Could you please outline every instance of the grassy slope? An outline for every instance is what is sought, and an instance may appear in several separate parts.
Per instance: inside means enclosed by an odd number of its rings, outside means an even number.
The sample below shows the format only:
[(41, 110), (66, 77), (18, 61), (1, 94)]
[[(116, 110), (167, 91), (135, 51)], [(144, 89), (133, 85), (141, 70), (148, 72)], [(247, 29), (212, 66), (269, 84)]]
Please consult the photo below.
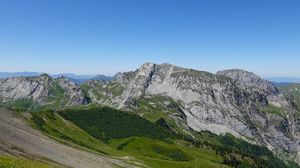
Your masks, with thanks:
[(140, 160), (144, 161), (146, 165), (155, 168), (185, 168), (194, 167), (201, 168), (226, 167), (228, 166), (222, 165), (223, 159), (213, 151), (209, 149), (201, 149), (191, 145), (185, 143), (174, 141), (171, 143), (165, 143), (167, 142), (152, 139), (143, 137), (129, 137), (131, 138), (116, 139), (112, 140), (111, 145), (117, 149), (121, 150)]
[(279, 108), (272, 105), (268, 105), (262, 108), (262, 110), (263, 112), (273, 114), (280, 116), (284, 118), (286, 117), (282, 110), (282, 109)]
[(27, 159), (23, 158), (19, 158), (11, 156), (7, 156), (3, 155), (1, 156), (0, 157), (0, 168), (54, 168), (56, 167), (45, 163), (44, 163), (37, 161)]
[(177, 122), (173, 119), (175, 118), (183, 120), (185, 120), (186, 117), (184, 113), (181, 109), (180, 104), (169, 97), (165, 96), (155, 95), (151, 95), (153, 96), (145, 97), (141, 97), (135, 100), (135, 103), (137, 107), (132, 109), (133, 112), (138, 115), (142, 116), (142, 117), (147, 119), (152, 122), (155, 122), (163, 118), (167, 122), (168, 126), (172, 129), (172, 131), (177, 133), (180, 134), (186, 134), (186, 132), (180, 125), (181, 123), (177, 121)]
[(59, 113), (61, 115), (65, 118), (71, 121), (77, 125), (82, 128), (95, 137), (104, 140), (108, 140), (112, 138), (118, 138), (134, 136), (144, 136), (157, 139), (162, 139), (168, 137), (168, 132), (164, 130), (158, 126), (145, 119), (133, 114), (123, 112), (106, 107), (99, 107), (101, 108), (96, 108), (85, 110), (66, 110)]
[[(49, 135), (65, 143), (71, 142), (82, 146), (108, 155), (121, 157), (124, 156), (129, 156), (139, 160), (142, 163), (148, 166), (156, 168), (172, 167), (180, 167), (184, 168), (193, 167), (199, 163), (198, 167), (221, 167), (223, 159), (213, 151), (208, 149), (204, 150), (196, 147), (179, 143), (172, 139), (165, 140), (160, 139), (161, 137), (154, 138), (150, 136), (133, 136), (117, 138), (113, 138), (105, 143), (100, 140), (95, 138), (80, 128), (70, 122), (65, 120), (59, 115), (59, 114), (48, 111), (44, 112), (34, 113), (31, 122), (34, 126)], [(141, 117), (136, 116), (138, 121)], [(133, 118), (129, 118), (131, 122)]]
[[(224, 163), (231, 166), (250, 167), (278, 167), (282, 168), (287, 167), (282, 161), (273, 156), (273, 154), (265, 148), (249, 144), (244, 141), (235, 138), (229, 135), (221, 136), (217, 136), (208, 132), (196, 133), (197, 141), (183, 135), (164, 134), (167, 130), (138, 116), (105, 107), (105, 108), (82, 109), (68, 110), (56, 113), (46, 112), (33, 113), (32, 124), (41, 130), (63, 141), (70, 141), (76, 144), (113, 156), (129, 156), (137, 159), (139, 163), (156, 168), (178, 167), (182, 168), (197, 167), (226, 167)], [(62, 115), (66, 120), (59, 116)], [(131, 158), (129, 162), (133, 161)]]
[[(93, 81), (90, 83), (85, 83), (80, 86), (83, 90), (84, 91), (87, 93), (91, 92), (93, 95), (92, 97), (96, 99), (98, 101), (111, 101), (111, 96), (114, 97), (121, 96), (124, 90), (124, 89), (119, 83), (115, 82), (109, 82), (109, 83), (101, 81)], [(91, 96), (90, 94), (89, 96)]]
[(64, 143), (68, 143), (71, 142), (75, 144), (77, 144), (96, 151), (101, 153), (115, 155), (120, 155), (120, 154), (101, 141), (100, 141), (89, 134), (71, 122), (64, 119), (59, 115), (57, 113), (53, 113), (49, 111), (43, 111), (45, 112), (32, 113), (32, 117), (30, 123), (36, 128)]

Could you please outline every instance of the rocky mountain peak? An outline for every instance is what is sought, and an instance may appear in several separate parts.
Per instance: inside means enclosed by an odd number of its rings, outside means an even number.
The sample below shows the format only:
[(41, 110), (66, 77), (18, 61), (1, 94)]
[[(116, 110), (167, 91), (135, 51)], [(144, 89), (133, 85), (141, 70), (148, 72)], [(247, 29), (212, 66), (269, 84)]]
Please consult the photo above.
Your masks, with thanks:
[(232, 69), (228, 70), (218, 71), (217, 74), (229, 77), (235, 82), (249, 87), (255, 87), (264, 91), (270, 94), (279, 94), (279, 92), (277, 88), (270, 82), (266, 80), (263, 79), (257, 75), (251, 72), (239, 69)]
[(77, 86), (75, 83), (66, 77), (64, 76), (60, 76), (62, 77), (57, 78), (57, 80), (61, 85), (65, 85), (66, 84), (71, 85), (75, 87)]
[(39, 76), (39, 77), (43, 79), (47, 79), (47, 80), (52, 78), (46, 73), (44, 73)]
[(149, 62), (144, 64), (138, 69), (137, 70), (138, 73), (137, 76), (148, 76), (153, 70), (154, 72), (155, 66), (158, 64), (150, 63)]

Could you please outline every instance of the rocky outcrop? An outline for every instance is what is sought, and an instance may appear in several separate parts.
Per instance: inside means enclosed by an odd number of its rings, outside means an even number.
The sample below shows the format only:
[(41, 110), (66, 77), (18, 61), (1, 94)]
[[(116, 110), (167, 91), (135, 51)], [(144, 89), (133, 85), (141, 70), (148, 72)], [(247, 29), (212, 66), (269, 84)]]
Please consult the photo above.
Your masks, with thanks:
[(279, 92), (277, 88), (270, 82), (261, 78), (253, 73), (251, 72), (246, 71), (238, 69), (231, 69), (233, 70), (228, 70), (218, 71), (217, 74), (219, 75), (223, 75), (229, 77), (235, 82), (241, 85), (244, 85), (250, 87), (254, 87), (260, 89), (265, 92), (269, 94), (275, 94), (275, 95), (279, 94)]
[(87, 104), (88, 102), (88, 100), (83, 91), (80, 87), (73, 82), (68, 79), (64, 77), (61, 77), (57, 79), (57, 81), (59, 85), (64, 91), (64, 93), (66, 101), (66, 106), (73, 106)]
[(53, 108), (58, 108), (66, 106), (81, 105), (87, 103), (87, 100), (82, 90), (77, 85), (70, 81), (65, 78), (52, 79), (51, 77), (46, 74), (41, 75), (36, 77), (16, 77), (10, 78), (0, 79), (0, 100), (2, 105), (12, 105), (16, 103), (21, 106), (25, 105), (27, 109), (28, 108), (35, 108), (45, 106), (51, 107), (53, 104)]

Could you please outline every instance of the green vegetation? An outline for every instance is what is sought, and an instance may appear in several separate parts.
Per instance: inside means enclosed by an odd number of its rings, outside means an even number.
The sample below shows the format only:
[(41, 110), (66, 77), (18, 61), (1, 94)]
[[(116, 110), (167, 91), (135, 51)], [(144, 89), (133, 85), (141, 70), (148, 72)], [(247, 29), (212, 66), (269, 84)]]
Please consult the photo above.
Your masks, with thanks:
[(82, 84), (81, 87), (86, 93), (90, 92), (94, 95), (90, 95), (88, 96), (93, 96), (99, 101), (104, 101), (109, 100), (112, 98), (109, 96), (116, 97), (122, 95), (124, 91), (124, 89), (119, 83), (115, 82), (110, 82), (96, 81), (92, 81), (89, 83)]
[[(160, 140), (147, 135), (147, 131), (145, 136), (132, 136), (125, 138), (111, 138), (108, 142), (106, 139), (105, 143), (89, 134), (69, 121), (62, 118), (59, 114), (62, 113), (72, 112), (70, 110), (57, 113), (49, 111), (32, 113), (32, 117), (30, 122), (33, 126), (54, 138), (62, 142), (76, 147), (76, 144), (82, 146), (79, 148), (87, 148), (105, 154), (113, 156), (129, 156), (134, 157), (127, 162), (132, 163), (132, 159), (138, 159), (133, 162), (139, 162), (148, 166), (156, 168), (164, 168), (173, 167), (182, 168), (197, 167), (194, 165), (198, 164), (197, 168), (204, 167), (227, 167), (222, 164), (223, 159), (213, 151), (208, 149), (200, 149), (192, 145), (188, 145), (183, 143), (179, 143), (174, 139), (166, 139)], [(150, 128), (157, 128), (156, 125), (142, 118), (142, 121), (152, 125)], [(140, 120), (140, 117), (133, 114), (127, 114), (124, 116), (129, 116), (133, 115), (137, 118), (130, 121)], [(125, 125), (118, 125), (121, 127), (126, 127), (128, 130), (133, 128)], [(153, 132), (162, 130), (158, 126), (158, 129), (152, 129)], [(77, 112), (81, 113), (82, 111), (78, 109)], [(149, 135), (156, 135), (156, 132)], [(112, 119), (106, 117), (107, 120)], [(107, 110), (110, 108), (103, 108)], [(95, 118), (100, 117), (96, 115)], [(103, 120), (100, 122), (107, 122)], [(130, 116), (129, 119), (133, 119)], [(123, 122), (124, 124), (128, 122)], [(149, 129), (149, 127), (144, 128)], [(91, 114), (93, 114), (91, 110)], [(121, 117), (125, 120), (125, 118)]]
[(56, 139), (73, 146), (80, 145), (80, 148), (88, 148), (100, 153), (109, 155), (129, 158), (128, 163), (144, 165), (155, 168), (201, 168), (228, 167), (251, 168), (300, 168), (295, 164), (291, 163), (287, 164), (276, 157), (267, 148), (247, 143), (246, 141), (236, 138), (231, 135), (218, 136), (209, 132), (190, 132), (193, 136), (188, 136), (184, 134), (172, 132), (166, 120), (163, 118), (158, 119), (155, 123), (134, 114), (121, 111), (106, 107), (83, 108), (70, 109), (58, 112), (53, 112), (49, 111), (32, 113), (31, 123), (37, 128)]
[(231, 80), (229, 79), (231, 78), (220, 75), (215, 75), (211, 73), (203, 71), (199, 71), (191, 69), (188, 69), (184, 71), (173, 72), (171, 75), (171, 77), (177, 78), (180, 77), (188, 77), (188, 78), (192, 77), (192, 78), (204, 80), (209, 83), (214, 83), (218, 81), (218, 82), (225, 83)]
[(243, 168), (299, 168), (298, 164), (292, 163), (286, 163), (279, 159), (270, 151), (265, 147), (251, 144), (241, 139), (236, 138), (230, 134), (227, 134), (222, 136), (218, 136), (208, 132), (202, 132), (200, 133), (196, 133), (198, 138), (201, 141), (193, 141), (192, 139), (194, 145), (199, 147), (204, 146), (209, 146), (219, 154), (224, 159), (223, 163), (230, 166), (234, 167)]
[(100, 100), (104, 101), (108, 99), (110, 99), (110, 97), (103, 94), (105, 94), (105, 93), (101, 91), (103, 91), (103, 87), (101, 82), (97, 81), (93, 81), (93, 83), (85, 83), (80, 86), (85, 92), (86, 93), (92, 92), (93, 95), (86, 94), (88, 95), (86, 96), (94, 96), (98, 101)]
[(58, 83), (59, 82), (55, 81), (53, 86), (51, 87), (50, 91), (53, 96), (53, 97), (57, 97), (62, 98), (64, 96), (64, 92), (65, 92)]
[(0, 103), (0, 106), (10, 109), (14, 110), (15, 111), (25, 111), (29, 110), (34, 111), (38, 111), (42, 109), (40, 105), (39, 105), (31, 99), (23, 99), (25, 98), (16, 100), (3, 103), (4, 102)]
[(268, 106), (264, 106), (262, 109), (263, 112), (273, 114), (280, 116), (284, 118), (285, 116), (281, 109), (278, 108), (272, 105), (266, 105)]
[(4, 155), (0, 156), (0, 168), (54, 168), (56, 167), (45, 163), (43, 163), (39, 161), (31, 160), (23, 158), (19, 158), (11, 156), (7, 156)]
[(119, 83), (115, 82), (110, 82), (107, 86), (107, 88), (110, 92), (111, 90), (111, 93), (115, 96), (119, 96), (123, 94), (124, 90), (124, 89)]
[(93, 136), (99, 139), (106, 141), (112, 138), (120, 138), (134, 136), (143, 136), (157, 139), (161, 139), (166, 138), (170, 136), (168, 132), (156, 125), (145, 119), (133, 114), (124, 112), (107, 107), (100, 107), (102, 108), (97, 108), (86, 110), (65, 110), (58, 113), (66, 119), (71, 121), (80, 127)]
[(213, 151), (209, 149), (201, 149), (194, 146), (183, 141), (172, 140), (171, 142), (166, 142), (143, 137), (131, 137), (129, 138), (115, 139), (111, 141), (111, 145), (117, 148), (123, 144), (122, 151), (127, 153), (136, 158), (143, 161), (150, 167), (173, 168), (173, 167), (184, 168), (194, 167), (198, 168), (203, 167), (227, 167), (224, 165), (222, 165), (223, 159), (217, 154)]
[(203, 71), (199, 71), (191, 69), (187, 69), (187, 70), (175, 72), (171, 74), (172, 77), (185, 76), (190, 76), (196, 78), (209, 77), (213, 77), (213, 74), (212, 74), (208, 72)]
[(31, 108), (34, 103), (33, 103), (32, 99), (18, 99), (20, 100), (16, 100), (12, 106), (16, 108), (17, 109), (27, 109)]
[(170, 140), (170, 142), (167, 142), (153, 139), (144, 137), (129, 137), (131, 138), (114, 139), (110, 142), (111, 146), (117, 148), (122, 145), (121, 151), (125, 152), (129, 154), (135, 158), (144, 162), (148, 166), (152, 168), (212, 168), (219, 167), (223, 168), (228, 167), (223, 164), (223, 158), (217, 154), (213, 150), (207, 149), (201, 149), (194, 146), (184, 141)]
[(152, 148), (155, 152), (155, 153), (160, 154), (169, 158), (175, 161), (189, 161), (188, 156), (188, 155), (183, 152), (182, 151), (178, 149), (174, 149), (158, 145), (153, 145), (151, 146)]
[[(180, 134), (186, 134), (186, 131), (175, 122), (174, 117), (179, 118), (177, 119), (185, 120), (186, 117), (184, 113), (181, 108), (180, 103), (169, 97), (160, 95), (151, 95), (153, 96), (141, 97), (135, 100), (133, 100), (136, 107), (132, 109), (133, 113), (134, 113), (143, 117), (144, 118), (148, 119), (149, 121), (154, 122), (161, 126), (161, 127), (166, 128), (172, 131), (172, 133), (176, 132)], [(160, 125), (162, 124), (158, 122), (162, 120), (163, 118), (164, 122), (164, 125)]]
[[(135, 102), (137, 105), (137, 111), (140, 112), (156, 112), (154, 113), (160, 112), (171, 113), (175, 113), (179, 112), (183, 114), (182, 110), (180, 109), (180, 105), (172, 99), (166, 96), (152, 95), (154, 96), (142, 97), (141, 97), (135, 100)], [(157, 117), (156, 121), (158, 119)]]
[(119, 155), (115, 151), (106, 144), (100, 141), (89, 134), (71, 122), (64, 119), (58, 114), (54, 112), (50, 111), (45, 111), (43, 112), (36, 112), (32, 113), (32, 116), (30, 121), (29, 121), (33, 126), (34, 127), (40, 130), (50, 136), (64, 143), (70, 144), (68, 143), (70, 142), (88, 148), (101, 153), (106, 154)]
[(61, 105), (63, 105), (64, 94), (65, 92), (63, 88), (61, 88), (61, 87), (57, 81), (53, 81), (52, 86), (48, 86), (50, 87), (50, 96), (48, 98), (48, 102), (49, 100), (50, 104), (45, 106), (43, 109), (50, 109), (55, 107), (58, 108), (56, 107), (61, 107)]
[(171, 98), (166, 96), (153, 95), (151, 96), (145, 97), (141, 97), (135, 100), (133, 100), (136, 106), (132, 109), (135, 114), (142, 116), (142, 117), (147, 119), (152, 122), (156, 122), (158, 120), (162, 118), (166, 120), (168, 124), (170, 124), (174, 127), (178, 126), (175, 124), (174, 120), (169, 117), (171, 116), (175, 116), (180, 118), (183, 119), (186, 117), (184, 113), (181, 109), (181, 107), (179, 103), (175, 101)]

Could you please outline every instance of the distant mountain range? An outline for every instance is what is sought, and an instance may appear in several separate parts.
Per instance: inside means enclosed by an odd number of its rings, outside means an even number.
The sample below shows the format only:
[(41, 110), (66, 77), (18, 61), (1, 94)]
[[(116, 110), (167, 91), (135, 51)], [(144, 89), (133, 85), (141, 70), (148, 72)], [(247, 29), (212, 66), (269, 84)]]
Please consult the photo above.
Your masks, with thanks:
[(266, 79), (272, 82), (281, 83), (300, 83), (300, 78), (296, 78), (284, 77), (274, 77), (270, 78), (268, 78)]
[(38, 76), (44, 73), (32, 72), (0, 72), (0, 78), (16, 77), (23, 76), (25, 77), (30, 76)]
[[(77, 75), (73, 73), (61, 73), (59, 74), (48, 74), (53, 78), (58, 78), (63, 76), (78, 84), (84, 83), (85, 81), (92, 80), (96, 80), (109, 81), (119, 74), (118, 72), (115, 76), (96, 75)], [(274, 83), (274, 85), (279, 86), (286, 85), (292, 83), (300, 83), (300, 78), (282, 77), (272, 77), (266, 79)], [(34, 76), (38, 76), (45, 73), (41, 72), (0, 72), (0, 78), (19, 77), (23, 76), (24, 77)]]
[[(57, 78), (62, 77), (62, 76), (67, 78), (77, 84), (80, 84), (85, 82), (89, 80), (97, 80), (108, 81), (112, 79), (114, 77), (102, 75), (78, 75), (71, 73), (61, 73), (59, 74), (48, 74), (53, 78)], [(0, 72), (0, 78), (4, 78), (19, 77), (28, 77), (33, 76), (31, 77), (38, 76), (45, 73), (39, 72)]]

